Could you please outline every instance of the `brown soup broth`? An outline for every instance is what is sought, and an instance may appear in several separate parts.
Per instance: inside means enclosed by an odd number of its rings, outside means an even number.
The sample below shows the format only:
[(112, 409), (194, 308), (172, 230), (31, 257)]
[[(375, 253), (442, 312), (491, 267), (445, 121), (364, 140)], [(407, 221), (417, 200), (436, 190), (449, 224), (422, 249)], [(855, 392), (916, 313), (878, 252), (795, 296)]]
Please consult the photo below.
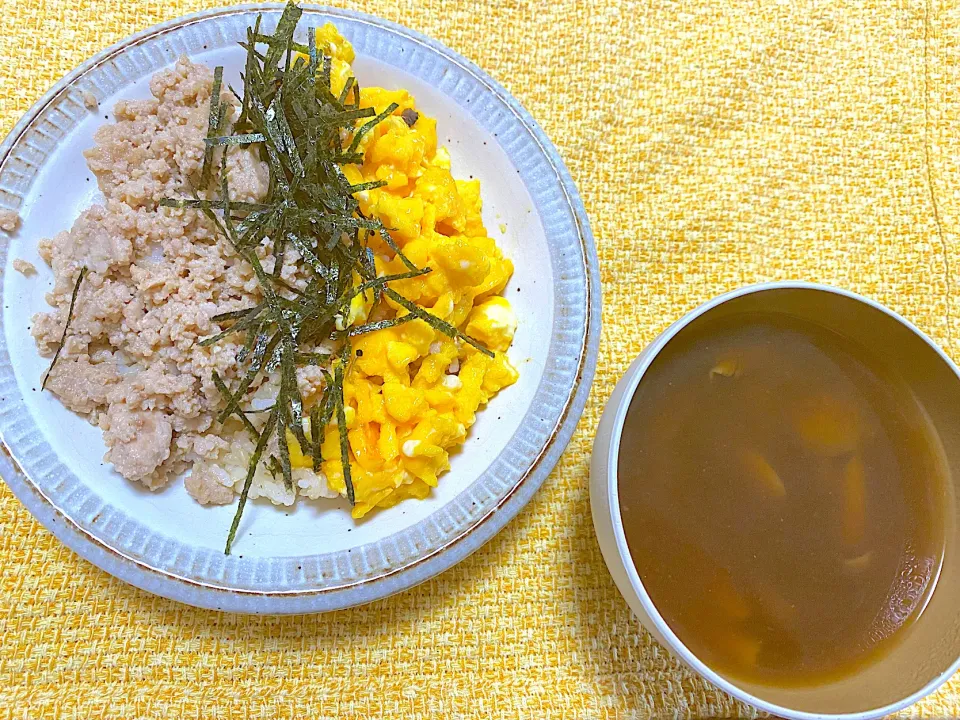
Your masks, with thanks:
[(731, 678), (767, 684), (800, 685), (836, 679), (865, 665), (898, 641), (922, 611), (939, 573), (944, 543), (944, 481), (938, 438), (907, 384), (866, 349), (825, 328), (779, 312), (698, 318), (665, 346), (641, 381), (627, 416), (620, 447), (619, 498), (626, 537), (633, 561), (657, 609), (685, 645), (710, 667)]

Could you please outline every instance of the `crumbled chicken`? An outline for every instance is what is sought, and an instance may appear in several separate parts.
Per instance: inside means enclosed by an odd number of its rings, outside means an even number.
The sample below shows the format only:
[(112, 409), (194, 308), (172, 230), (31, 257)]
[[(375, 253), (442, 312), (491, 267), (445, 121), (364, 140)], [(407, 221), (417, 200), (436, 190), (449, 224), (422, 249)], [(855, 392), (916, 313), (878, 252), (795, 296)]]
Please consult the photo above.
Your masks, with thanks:
[(80, 413), (89, 413), (107, 402), (107, 396), (111, 387), (118, 383), (120, 378), (114, 361), (92, 364), (88, 355), (83, 354), (69, 360), (61, 358), (50, 373), (46, 387), (58, 396), (63, 404), (72, 411)]
[[(117, 103), (114, 122), (97, 129), (94, 147), (84, 153), (105, 200), (83, 211), (71, 229), (39, 243), (39, 254), (53, 269), (54, 285), (46, 298), (54, 310), (34, 316), (31, 331), (42, 354), (50, 358), (59, 346), (76, 280), (83, 267), (88, 270), (79, 292), (66, 343), (46, 387), (61, 398), (65, 406), (96, 421), (104, 431), (108, 460), (124, 476), (155, 489), (196, 461), (215, 457), (225, 446), (212, 429), (221, 397), (211, 377), (213, 370), (228, 378), (234, 371), (237, 346), (228, 341), (207, 348), (198, 341), (222, 329), (211, 317), (259, 302), (252, 269), (216, 231), (214, 224), (200, 212), (158, 207), (160, 198), (181, 196), (185, 187), (196, 186), (202, 166), (213, 71), (184, 59), (151, 78), (151, 98)], [(229, 148), (226, 160), (232, 189), (239, 199), (259, 201), (268, 190), (269, 173), (250, 148)], [(8, 211), (0, 216), (0, 228), (12, 228), (17, 215)], [(282, 277), (297, 283), (285, 264)], [(236, 103), (225, 88), (221, 100)]]
[(235, 496), (232, 488), (222, 485), (207, 469), (195, 466), (192, 472), (185, 480), (185, 486), (189, 495), (202, 505), (223, 505), (232, 503)]
[(0, 229), (9, 233), (13, 232), (19, 227), (20, 221), (20, 217), (15, 211), (3, 209), (5, 210), (0, 210)]
[(30, 262), (17, 257), (12, 263), (14, 270), (26, 276), (28, 276), (36, 273), (36, 267)]
[(121, 475), (129, 479), (138, 480), (151, 489), (155, 489), (165, 484), (168, 477), (155, 471), (170, 457), (173, 427), (168, 415), (157, 411), (132, 411), (124, 404), (118, 403), (110, 406), (105, 416), (101, 416), (100, 425), (105, 431), (104, 436), (109, 449), (105, 457)]

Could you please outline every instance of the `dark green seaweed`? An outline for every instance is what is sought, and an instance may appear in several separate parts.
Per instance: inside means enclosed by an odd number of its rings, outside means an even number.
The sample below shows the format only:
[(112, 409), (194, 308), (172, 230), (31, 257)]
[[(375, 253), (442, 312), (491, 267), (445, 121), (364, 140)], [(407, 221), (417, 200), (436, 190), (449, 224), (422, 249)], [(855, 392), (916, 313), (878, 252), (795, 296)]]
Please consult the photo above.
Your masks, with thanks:
[[(263, 33), (260, 17), (246, 35), (242, 96), (231, 88), (241, 107), (233, 128), (228, 128), (229, 105), (220, 98), (224, 70), (216, 68), (199, 187), (204, 197), (162, 199), (162, 207), (194, 210), (204, 214), (254, 271), (262, 300), (252, 307), (215, 314), (213, 332), (199, 343), (209, 345), (239, 335), (233, 388), (216, 372), (211, 376), (223, 399), (217, 422), (236, 416), (256, 441), (224, 552), (230, 553), (254, 474), (273, 437), (277, 446), (266, 462), (292, 488), (292, 471), (286, 431), (291, 433), (319, 471), (324, 429), (336, 421), (347, 497), (355, 503), (343, 386), (351, 356), (351, 337), (421, 319), (448, 336), (460, 338), (488, 354), (492, 353), (456, 328), (397, 293), (387, 284), (428, 274), (431, 268), (418, 268), (400, 249), (381, 220), (363, 214), (356, 194), (382, 188), (382, 181), (349, 183), (341, 165), (362, 163), (361, 140), (398, 108), (394, 103), (378, 114), (371, 108), (359, 108), (360, 88), (352, 76), (335, 96), (331, 88), (331, 58), (319, 50), (312, 27), (305, 45), (293, 40), (302, 10), (292, 2), (285, 7), (274, 34)], [(226, 166), (227, 153), (236, 152), (239, 145), (247, 147), (266, 161), (270, 172), (269, 192), (261, 203), (231, 201)], [(377, 304), (385, 294), (408, 311), (404, 317), (371, 322), (340, 330), (353, 298), (371, 290)], [(266, 374), (279, 370), (280, 388), (268, 415), (247, 410), (249, 394), (262, 384)], [(327, 385), (307, 410), (297, 382), (297, 370), (309, 365), (321, 367)], [(378, 276), (370, 241), (379, 236), (403, 262), (407, 272)], [(209, 197), (214, 180), (214, 149), (220, 147), (218, 197)], [(304, 416), (311, 420), (310, 438), (304, 431)], [(298, 275), (286, 273), (296, 258)], [(306, 275), (307, 281), (289, 279)]]

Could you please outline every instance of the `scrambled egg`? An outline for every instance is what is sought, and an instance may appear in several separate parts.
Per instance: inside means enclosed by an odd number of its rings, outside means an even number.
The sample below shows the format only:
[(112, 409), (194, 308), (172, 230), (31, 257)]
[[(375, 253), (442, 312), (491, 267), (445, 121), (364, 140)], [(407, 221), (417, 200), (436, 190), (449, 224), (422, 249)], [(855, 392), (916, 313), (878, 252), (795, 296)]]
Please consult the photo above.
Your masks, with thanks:
[[(380, 218), (406, 256), (419, 267), (430, 266), (432, 273), (390, 284), (401, 295), (462, 330), (496, 353), (492, 358), (418, 320), (357, 336), (352, 342), (355, 356), (343, 382), (355, 503), (352, 516), (360, 518), (376, 507), (388, 507), (408, 497), (425, 498), (449, 465), (449, 454), (464, 442), (477, 411), (499, 391), (517, 381), (518, 373), (506, 356), (517, 327), (517, 319), (507, 300), (499, 295), (512, 274), (513, 265), (487, 233), (482, 222), (479, 180), (461, 181), (451, 175), (449, 153), (437, 146), (436, 121), (416, 112), (413, 98), (406, 91), (364, 86), (360, 93), (360, 105), (381, 112), (394, 101), (400, 107), (362, 139), (363, 164), (343, 167), (352, 184), (382, 179), (386, 186), (356, 194), (364, 214)], [(354, 50), (330, 23), (316, 31), (317, 47), (332, 56), (331, 79), (333, 94), (339, 93), (350, 77)], [(345, 495), (338, 429), (334, 421), (323, 430), (321, 466), (332, 488)], [(405, 265), (379, 236), (370, 240), (379, 276), (406, 272)], [(369, 319), (374, 299), (371, 292), (355, 297), (339, 327), (359, 326)], [(287, 435), (294, 467), (312, 467), (312, 458), (303, 454), (292, 434)], [(407, 311), (385, 296), (377, 319), (405, 316)]]

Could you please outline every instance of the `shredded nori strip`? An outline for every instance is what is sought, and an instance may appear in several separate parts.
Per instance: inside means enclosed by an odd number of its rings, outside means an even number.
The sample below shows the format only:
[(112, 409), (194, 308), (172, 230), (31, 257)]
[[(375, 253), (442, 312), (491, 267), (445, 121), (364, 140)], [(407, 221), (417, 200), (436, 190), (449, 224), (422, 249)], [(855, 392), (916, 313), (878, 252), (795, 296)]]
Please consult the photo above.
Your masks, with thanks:
[(273, 478), (276, 478), (278, 474), (281, 474), (282, 472), (279, 461), (275, 455), (271, 455), (266, 463), (268, 470)]
[(353, 337), (378, 330), (399, 326), (417, 319), (412, 313), (402, 317), (384, 320), (368, 323), (358, 326), (351, 327), (345, 332), (349, 337)]
[(259, 316), (251, 313), (227, 329), (212, 336), (204, 339), (199, 342), (200, 346), (209, 346), (231, 334), (245, 330), (253, 326), (257, 320)]
[[(349, 96), (352, 89), (354, 89), (356, 81), (353, 76), (349, 76), (346, 81), (338, 99), (341, 104), (345, 104)], [(357, 93), (356, 97), (359, 98), (359, 94)]]
[(261, 36), (257, 38), (258, 42), (264, 42), (269, 46), (263, 61), (264, 70), (269, 73), (274, 72), (283, 54), (290, 49), (296, 27), (302, 14), (302, 9), (291, 1), (285, 7), (277, 26), (275, 33), (271, 36)]
[(261, 431), (258, 441), (250, 461), (236, 512), (228, 533), (224, 554), (229, 555), (247, 499), (255, 472), (268, 441), (277, 423), (278, 409), (276, 405), (270, 414), (264, 427)]
[(345, 370), (351, 354), (349, 341), (345, 341), (342, 347), (339, 360), (334, 372), (333, 392), (336, 405), (336, 414), (339, 436), (340, 452), (343, 476), (348, 499), (351, 504), (355, 504), (355, 495), (349, 456), (349, 443), (345, 412), (343, 384)]
[(355, 132), (352, 142), (347, 151), (350, 153), (356, 151), (363, 137), (377, 125), (391, 115), (400, 106), (396, 103), (391, 103), (387, 108)]
[[(217, 66), (214, 71), (214, 77), (210, 100), (207, 138), (213, 138), (218, 134), (225, 121), (227, 107), (222, 104), (220, 95), (222, 86), (223, 66)], [(205, 147), (200, 184), (201, 188), (205, 188), (210, 179), (212, 162), (213, 146), (208, 143)]]
[[(191, 199), (177, 199), (165, 198), (160, 200), (159, 207), (184, 208), (188, 208), (205, 210), (209, 209), (224, 210), (224, 202), (217, 200)], [(272, 209), (272, 206), (255, 203), (250, 203), (237, 201), (233, 201), (229, 204), (232, 210), (254, 213)]]
[(369, 181), (350, 186), (348, 190), (352, 194), (379, 188), (384, 187), (387, 183), (383, 180), (377, 180), (375, 181)]
[(323, 430), (320, 425), (319, 419), (321, 410), (321, 403), (314, 404), (310, 411), (309, 419), (310, 423), (310, 440), (309, 447), (302, 448), (302, 451), (307, 452), (312, 456), (312, 464), (314, 472), (319, 472), (321, 459), (317, 454), (318, 445), (317, 440)]
[(328, 353), (310, 352), (297, 352), (294, 357), (294, 359), (298, 366), (303, 365), (322, 365), (329, 362), (332, 355)]
[(459, 338), (476, 348), (480, 352), (493, 358), (495, 354), (478, 341), (447, 322), (419, 307), (390, 288), (385, 288), (385, 294), (404, 308), (412, 315), (426, 322), (435, 329), (451, 337)]
[[(218, 390), (228, 403), (228, 407), (238, 407), (238, 401), (235, 395), (231, 393), (222, 379), (216, 371), (212, 371), (212, 378)], [(254, 439), (259, 439), (259, 433), (245, 414), (237, 409), (235, 412)]]
[[(401, 250), (381, 220), (364, 215), (356, 195), (383, 187), (383, 181), (351, 183), (340, 166), (364, 162), (359, 147), (364, 136), (399, 109), (395, 102), (378, 114), (373, 108), (360, 108), (360, 87), (352, 75), (335, 95), (331, 85), (331, 58), (317, 47), (315, 30), (311, 27), (306, 45), (293, 40), (302, 10), (290, 1), (285, 8), (273, 35), (262, 33), (260, 16), (246, 34), (242, 96), (230, 88), (240, 103), (240, 113), (232, 128), (227, 127), (229, 104), (220, 99), (224, 70), (216, 68), (199, 189), (206, 194), (214, 178), (213, 151), (220, 146), (219, 197), (165, 198), (160, 206), (202, 212), (254, 271), (262, 300), (254, 306), (213, 315), (214, 333), (199, 342), (205, 347), (237, 334), (236, 383), (232, 391), (217, 372), (211, 375), (224, 400), (216, 420), (221, 423), (235, 415), (256, 441), (225, 550), (229, 555), (254, 475), (267, 447), (277, 442), (266, 461), (269, 469), (293, 489), (288, 431), (312, 458), (314, 470), (320, 472), (323, 435), (333, 421), (337, 426), (346, 495), (352, 505), (355, 501), (343, 384), (351, 357), (351, 337), (421, 319), (450, 337), (458, 337), (491, 355), (481, 344), (389, 287), (389, 283), (411, 279), (431, 272), (429, 267), (418, 268)], [(267, 163), (270, 174), (269, 190), (261, 203), (231, 201), (226, 166), (227, 150), (243, 145)], [(403, 317), (374, 321), (339, 330), (355, 296), (371, 291), (376, 306), (385, 294), (408, 312)], [(279, 370), (280, 388), (265, 420), (256, 423), (247, 417), (249, 395), (266, 374)], [(326, 387), (307, 409), (296, 378), (298, 369), (313, 365), (322, 371)], [(402, 261), (406, 272), (378, 276), (371, 240), (381, 239)], [(406, 110), (401, 116), (409, 124), (419, 116)], [(309, 438), (304, 431), (304, 415), (311, 421)], [(298, 276), (287, 274), (296, 257)], [(331, 342), (336, 352), (321, 351)]]
[(308, 46), (309, 68), (309, 74), (311, 82), (315, 82), (316, 75), (319, 65), (318, 54), (316, 44), (316, 30), (312, 25), (308, 29)]
[(68, 309), (67, 317), (58, 347), (45, 375), (41, 385), (41, 391), (45, 389), (45, 386), (59, 358), (67, 337), (75, 306), (81, 284), (88, 271), (86, 266), (83, 266), (79, 273), (72, 292), (71, 299)]
[(225, 145), (235, 145), (250, 144), (264, 142), (266, 138), (262, 133), (250, 133), (242, 135), (210, 137), (205, 139), (206, 147)]
[(289, 450), (286, 435), (286, 428), (278, 422), (277, 427), (277, 443), (279, 459), (279, 463), (282, 473), (283, 480), (285, 487), (289, 490), (293, 490), (292, 471)]
[(215, 315), (210, 319), (214, 322), (220, 322), (232, 320), (238, 320), (251, 314), (258, 314), (264, 308), (263, 304), (256, 305), (257, 306), (236, 311), (226, 312)]

